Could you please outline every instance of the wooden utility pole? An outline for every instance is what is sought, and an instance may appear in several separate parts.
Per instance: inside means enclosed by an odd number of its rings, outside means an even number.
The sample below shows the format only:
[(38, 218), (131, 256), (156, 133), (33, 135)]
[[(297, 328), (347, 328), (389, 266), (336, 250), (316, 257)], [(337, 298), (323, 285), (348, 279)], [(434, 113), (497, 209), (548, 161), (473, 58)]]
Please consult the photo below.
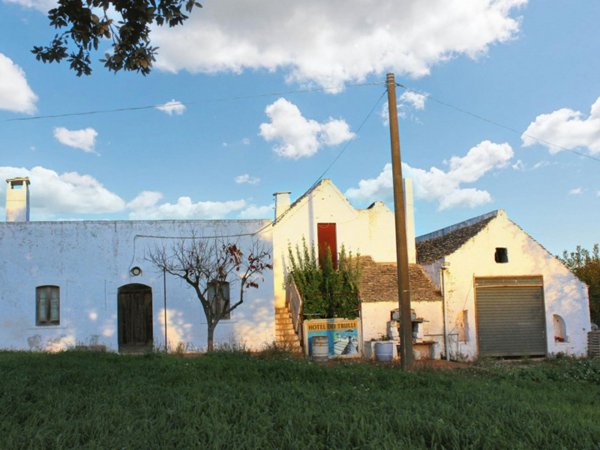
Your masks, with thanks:
[(400, 350), (401, 366), (403, 370), (412, 370), (414, 365), (414, 359), (412, 341), (412, 327), (409, 285), (409, 277), (405, 206), (405, 202), (402, 173), (396, 98), (396, 85), (393, 73), (387, 73), (387, 83), (391, 148), (395, 217), (396, 244), (397, 264), (398, 294), (400, 317), (400, 337), (401, 341)]

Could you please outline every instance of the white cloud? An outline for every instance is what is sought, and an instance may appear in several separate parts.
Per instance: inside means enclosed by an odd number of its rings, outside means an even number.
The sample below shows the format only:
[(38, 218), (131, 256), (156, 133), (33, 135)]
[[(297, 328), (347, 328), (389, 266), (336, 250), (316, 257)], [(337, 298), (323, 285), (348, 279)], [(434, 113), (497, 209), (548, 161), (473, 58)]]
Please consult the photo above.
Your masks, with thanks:
[(526, 168), (525, 163), (521, 160), (517, 160), (512, 166), (513, 169), (518, 171), (522, 171), (526, 170)]
[(237, 184), (246, 184), (255, 185), (259, 183), (261, 179), (257, 177), (253, 177), (248, 174), (244, 174), (235, 177), (234, 180)]
[(242, 144), (245, 145), (250, 145), (250, 139), (248, 138), (243, 138), (242, 140)]
[(29, 9), (35, 9), (43, 13), (47, 13), (51, 9), (57, 7), (57, 1), (53, 0), (3, 0), (4, 3), (11, 4), (16, 4)]
[(128, 209), (137, 210), (141, 210), (154, 207), (163, 197), (162, 193), (153, 191), (143, 191), (131, 201), (126, 205)]
[(281, 156), (287, 158), (297, 159), (314, 155), (321, 147), (338, 145), (354, 138), (355, 134), (351, 132), (348, 125), (345, 121), (331, 118), (325, 123), (320, 123), (314, 120), (304, 118), (297, 106), (283, 98), (280, 98), (264, 110), (272, 122), (260, 124), (260, 135), (268, 142), (275, 141), (279, 143), (274, 147), (274, 151)]
[(399, 98), (399, 102), (409, 105), (417, 110), (422, 110), (425, 108), (425, 104), (427, 96), (413, 91), (405, 91)]
[[(462, 184), (475, 182), (492, 170), (505, 167), (513, 156), (513, 151), (508, 143), (498, 144), (488, 141), (484, 141), (472, 148), (462, 157), (453, 156), (449, 162), (449, 168), (446, 172), (433, 166), (428, 170), (411, 167), (407, 164), (403, 164), (403, 176), (412, 178), (414, 185), (415, 196), (421, 199), (437, 202), (440, 210), (458, 207), (474, 207), (490, 202), (491, 198), (489, 192), (472, 188), (463, 188)], [(382, 172), (375, 178), (360, 181), (358, 188), (351, 188), (346, 191), (347, 198), (363, 201), (373, 201), (392, 197), (392, 171), (391, 164), (386, 164)]]
[(35, 102), (39, 99), (28, 84), (23, 70), (8, 57), (0, 52), (0, 109), (29, 114), (33, 114), (36, 110)]
[(251, 205), (246, 208), (240, 212), (239, 217), (241, 219), (259, 219), (272, 218), (274, 211), (274, 206), (270, 205), (262, 206)]
[[(95, 214), (119, 212), (124, 209), (125, 203), (119, 196), (106, 189), (99, 181), (88, 175), (81, 175), (75, 172), (68, 172), (60, 174), (52, 170), (38, 166), (31, 169), (11, 167), (0, 167), (0, 180), (16, 177), (29, 177), (31, 181), (31, 199), (32, 219), (37, 220), (54, 218), (58, 215), (65, 214)], [(0, 183), (0, 192), (5, 192), (5, 183)]]
[(98, 134), (93, 128), (88, 128), (77, 130), (69, 130), (63, 127), (54, 128), (54, 137), (61, 143), (68, 146), (82, 150), (87, 153), (95, 153), (94, 151), (95, 141)]
[(130, 210), (129, 219), (148, 219), (152, 220), (169, 219), (221, 219), (233, 212), (243, 210), (247, 205), (245, 200), (223, 201), (202, 201), (194, 203), (190, 197), (184, 196), (179, 198), (176, 203), (159, 203), (163, 195), (157, 192), (144, 191), (126, 205)]
[(172, 72), (186, 70), (193, 73), (240, 72), (250, 69), (285, 70), (287, 81), (318, 85), (336, 91), (342, 90), (345, 82), (361, 82), (369, 76), (393, 72), (400, 76), (421, 77), (427, 75), (435, 64), (463, 55), (473, 58), (486, 53), (491, 45), (513, 39), (519, 31), (520, 21), (514, 15), (516, 9), (528, 0), (403, 0), (400, 4), (394, 0), (309, 0), (302, 2), (287, 0), (257, 0), (250, 2), (237, 2), (229, 0), (207, 0), (202, 10), (195, 12), (183, 27), (161, 27), (153, 31), (154, 42), (160, 49), (155, 67)]
[(591, 107), (590, 115), (585, 119), (583, 113), (566, 108), (560, 109), (550, 113), (538, 115), (521, 136), (523, 146), (527, 147), (538, 143), (546, 147), (553, 154), (557, 153), (566, 149), (570, 150), (581, 147), (587, 149), (591, 155), (600, 154), (600, 96)]
[(569, 195), (580, 195), (582, 194), (584, 190), (580, 187), (576, 187), (578, 188), (574, 188), (569, 191)]
[(161, 105), (156, 106), (156, 110), (157, 109), (171, 116), (175, 114), (176, 115), (182, 115), (186, 110), (186, 106), (182, 103), (173, 99), (173, 100)]
[[(406, 91), (397, 99), (397, 113), (399, 118), (403, 119), (410, 118), (418, 122), (418, 119), (411, 112), (415, 110), (424, 110), (427, 97), (427, 94), (423, 94), (412, 91)], [(380, 114), (384, 126), (389, 126), (389, 105), (387, 101), (382, 106)]]

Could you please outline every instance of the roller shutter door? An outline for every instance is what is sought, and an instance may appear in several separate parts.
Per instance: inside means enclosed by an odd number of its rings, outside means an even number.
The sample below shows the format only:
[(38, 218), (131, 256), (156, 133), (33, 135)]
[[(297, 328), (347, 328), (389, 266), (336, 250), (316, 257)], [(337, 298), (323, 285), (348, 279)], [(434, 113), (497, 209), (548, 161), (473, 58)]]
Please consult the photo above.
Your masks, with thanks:
[(479, 350), (480, 356), (531, 356), (546, 355), (547, 347), (542, 277), (521, 277), (507, 278), (476, 278), (476, 307)]

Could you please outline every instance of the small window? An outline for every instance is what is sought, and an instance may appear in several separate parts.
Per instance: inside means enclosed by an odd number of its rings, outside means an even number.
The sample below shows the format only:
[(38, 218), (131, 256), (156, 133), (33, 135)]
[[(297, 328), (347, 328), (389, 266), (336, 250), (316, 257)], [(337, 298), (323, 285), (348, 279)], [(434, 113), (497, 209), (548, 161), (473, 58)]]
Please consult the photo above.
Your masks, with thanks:
[(554, 314), (553, 317), (554, 336), (555, 342), (567, 342), (567, 334), (566, 325), (564, 319), (560, 315)]
[(58, 286), (40, 286), (36, 288), (36, 325), (40, 326), (51, 325), (56, 325), (60, 324), (60, 292)]
[(507, 248), (500, 247), (495, 249), (495, 262), (498, 263), (508, 263), (508, 253)]
[(208, 284), (208, 293), (207, 291), (208, 300), (216, 315), (220, 315), (222, 319), (230, 319), (231, 314), (229, 310), (230, 306), (230, 288), (228, 282), (214, 280)]

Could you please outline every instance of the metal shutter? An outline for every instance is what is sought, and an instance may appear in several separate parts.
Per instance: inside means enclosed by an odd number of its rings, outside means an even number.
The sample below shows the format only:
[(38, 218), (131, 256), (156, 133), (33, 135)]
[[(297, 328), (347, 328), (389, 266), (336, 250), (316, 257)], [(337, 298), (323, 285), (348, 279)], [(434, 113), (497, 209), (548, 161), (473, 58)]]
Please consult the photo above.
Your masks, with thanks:
[(475, 279), (476, 291), (476, 304), (477, 326), (480, 356), (531, 356), (546, 355), (547, 347), (542, 277), (517, 277), (511, 278), (479, 278)]

